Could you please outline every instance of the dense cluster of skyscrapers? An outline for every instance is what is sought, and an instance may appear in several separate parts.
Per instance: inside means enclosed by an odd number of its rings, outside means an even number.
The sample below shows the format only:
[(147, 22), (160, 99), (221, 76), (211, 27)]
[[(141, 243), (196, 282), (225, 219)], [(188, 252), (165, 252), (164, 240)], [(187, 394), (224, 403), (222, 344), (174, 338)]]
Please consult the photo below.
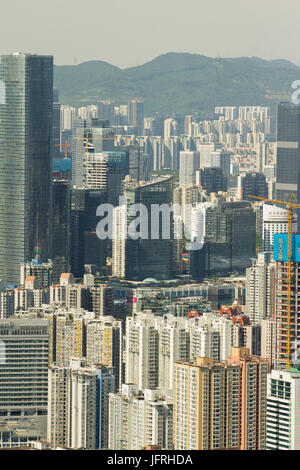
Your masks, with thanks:
[[(275, 198), (289, 201), (292, 193), (300, 201), (300, 106), (287, 103), (279, 104), (276, 117), (271, 109), (262, 106), (216, 107), (209, 116), (162, 113), (146, 117), (143, 100), (135, 97), (122, 105), (106, 100), (77, 108), (59, 101), (59, 91), (53, 88), (53, 57), (16, 53), (0, 57), (0, 448), (105, 449), (229, 450), (300, 449), (300, 331), (299, 322), (300, 244), (298, 208), (289, 224), (287, 208), (269, 201)], [(106, 226), (107, 236), (101, 236), (99, 227), (111, 209), (111, 227)], [(291, 344), (290, 364), (287, 368), (287, 342)], [(287, 311), (290, 316), (289, 336), (287, 330)]]

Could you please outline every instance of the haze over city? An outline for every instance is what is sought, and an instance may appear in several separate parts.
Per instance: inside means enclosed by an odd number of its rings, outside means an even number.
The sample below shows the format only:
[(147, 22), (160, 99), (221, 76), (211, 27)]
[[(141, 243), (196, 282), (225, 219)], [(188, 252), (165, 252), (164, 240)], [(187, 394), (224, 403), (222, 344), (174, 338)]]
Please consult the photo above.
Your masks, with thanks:
[(89, 0), (83, 3), (79, 0), (52, 1), (28, 0), (12, 0), (1, 5), (0, 28), (0, 41), (3, 53), (18, 51), (54, 55), (55, 64), (72, 64), (92, 60), (103, 60), (122, 68), (139, 65), (161, 54), (172, 51), (198, 53), (213, 57), (257, 56), (268, 59), (283, 58), (300, 65), (299, 41), (300, 37), (299, 25), (300, 5), (296, 0), (288, 0), (281, 2), (271, 0), (244, 2), (237, 0), (207, 2), (202, 0), (109, 0)]
[(204, 451), (225, 450), (228, 463), (233, 451), (300, 450), (300, 100), (299, 3), (250, 0), (205, 1), (197, 0), (68, 0), (62, 1), (12, 0), (1, 7), (0, 28), (0, 450), (97, 450), (100, 463), (143, 469), (159, 464), (203, 464)]

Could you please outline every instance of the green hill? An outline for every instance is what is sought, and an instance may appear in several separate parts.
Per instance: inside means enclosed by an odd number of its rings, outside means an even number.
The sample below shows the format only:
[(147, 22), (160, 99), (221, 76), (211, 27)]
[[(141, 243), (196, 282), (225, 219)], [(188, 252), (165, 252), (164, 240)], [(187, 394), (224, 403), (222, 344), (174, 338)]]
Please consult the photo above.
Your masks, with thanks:
[(60, 93), (60, 102), (75, 105), (85, 105), (101, 99), (111, 99), (119, 103), (126, 103), (127, 100), (135, 97), (145, 99), (145, 110), (147, 114), (158, 112), (188, 113), (199, 111), (210, 112), (215, 106), (230, 105), (268, 105), (274, 107), (279, 101), (290, 100), (292, 92), (291, 85), (294, 80), (300, 80), (300, 68), (286, 60), (274, 60), (268, 61), (254, 57), (250, 58), (245, 57), (230, 59), (219, 58), (215, 59), (196, 54), (178, 53), (168, 53), (140, 66), (123, 69), (114, 66), (102, 61), (92, 61), (73, 66), (55, 66), (54, 77), (54, 82)]

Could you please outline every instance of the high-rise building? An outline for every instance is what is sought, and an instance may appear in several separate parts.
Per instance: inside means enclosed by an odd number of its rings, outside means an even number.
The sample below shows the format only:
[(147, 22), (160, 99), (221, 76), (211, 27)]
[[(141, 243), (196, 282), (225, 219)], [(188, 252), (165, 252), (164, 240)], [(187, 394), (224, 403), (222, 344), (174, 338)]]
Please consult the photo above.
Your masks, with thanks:
[[(76, 284), (72, 283), (63, 287), (64, 293), (64, 299), (66, 308), (69, 309), (83, 308), (87, 310), (91, 311), (91, 300), (90, 291), (88, 287), (84, 285), (80, 284)], [(69, 276), (71, 273), (63, 273), (61, 276), (61, 280), (60, 285), (62, 285), (63, 280), (65, 276)], [(58, 290), (55, 285), (51, 287), (50, 292), (55, 294)]]
[(276, 320), (271, 318), (261, 320), (261, 356), (265, 358), (269, 359), (271, 369), (273, 369), (275, 364), (276, 358)]
[(276, 175), (276, 199), (288, 201), (290, 198), (293, 192), (299, 201), (300, 162), (300, 105), (297, 105), (289, 103), (279, 103), (277, 111), (277, 142)]
[(114, 292), (112, 287), (104, 284), (99, 284), (101, 285), (89, 286), (90, 300), (90, 305), (91, 311), (95, 313), (96, 318), (103, 316), (114, 316)]
[[(208, 161), (206, 165), (205, 166), (205, 162), (203, 166), (216, 167), (218, 167), (222, 169), (225, 176), (229, 177), (230, 173), (231, 153), (224, 150), (219, 150), (211, 151)], [(201, 166), (202, 168), (202, 153), (201, 155), (201, 160), (200, 158)]]
[(269, 143), (265, 142), (261, 143), (262, 142), (258, 142), (255, 144), (256, 158), (256, 170), (261, 173), (265, 173), (265, 168), (268, 162)]
[(62, 131), (66, 130), (67, 131), (71, 131), (73, 123), (73, 119), (75, 118), (76, 112), (76, 108), (73, 107), (69, 105), (61, 105), (61, 118), (60, 116), (61, 127)]
[(187, 185), (195, 183), (196, 173), (196, 169), (200, 168), (200, 153), (195, 151), (180, 151), (179, 176), (179, 183)]
[(177, 136), (179, 135), (178, 128), (178, 121), (172, 118), (169, 118), (164, 120), (164, 139), (167, 139), (171, 137), (172, 136)]
[(214, 363), (213, 359), (205, 358), (197, 358), (196, 363), (182, 362), (175, 362), (174, 367), (174, 446), (175, 450), (205, 450), (228, 449), (238, 449), (240, 444), (239, 406), (240, 396), (240, 369), (238, 365), (228, 366), (224, 363)]
[(185, 135), (192, 136), (192, 115), (186, 115), (184, 121), (184, 133)]
[(125, 362), (126, 374), (125, 383), (135, 383), (139, 389), (151, 388), (153, 389), (159, 387), (159, 372), (158, 367), (159, 357), (159, 351), (158, 347), (159, 341), (159, 334), (154, 324), (155, 318), (145, 318), (145, 315), (141, 315), (137, 317), (128, 317), (126, 324), (126, 358)]
[[(53, 447), (64, 446), (75, 449), (88, 449), (90, 450), (100, 448), (99, 436), (101, 436), (101, 432), (102, 393), (99, 389), (100, 382), (99, 371), (96, 367), (87, 367), (83, 358), (70, 359), (70, 364), (66, 367), (54, 365), (49, 368), (48, 383), (49, 393), (48, 404), (47, 440), (51, 443)], [(103, 372), (100, 368), (100, 376)], [(101, 381), (103, 387), (103, 376)]]
[(264, 172), (263, 172), (266, 177), (270, 180), (274, 181), (275, 179), (276, 170), (276, 166), (275, 164), (271, 164), (269, 165), (265, 165), (264, 168)]
[(52, 253), (53, 269), (52, 281), (55, 284), (59, 282), (60, 275), (63, 273), (69, 272), (70, 268), (70, 225), (71, 207), (69, 182), (65, 180), (53, 180), (53, 221), (52, 234), (53, 240), (52, 245), (53, 249)]
[[(85, 259), (84, 255), (85, 239), (84, 233), (85, 231), (85, 226), (84, 222), (85, 214), (85, 208), (86, 204), (85, 199), (85, 190), (77, 188), (71, 189), (71, 223), (70, 246), (70, 253), (71, 271), (75, 277), (82, 277), (84, 273), (84, 269)], [(106, 200), (106, 193), (105, 195), (105, 202)]]
[(155, 171), (159, 171), (163, 168), (162, 151), (162, 146), (163, 148), (162, 142), (162, 138), (159, 136), (155, 136), (157, 137), (153, 137), (151, 143), (152, 143), (153, 163), (153, 170)]
[(299, 433), (300, 411), (300, 371), (296, 369), (284, 370), (286, 371), (272, 370), (268, 377), (267, 400), (267, 416), (266, 447), (267, 450), (300, 450), (300, 437)]
[(252, 208), (250, 202), (243, 201), (239, 202), (228, 202), (220, 201), (216, 206), (207, 210), (207, 217), (205, 244), (201, 250), (195, 250), (191, 255), (197, 259), (197, 257), (203, 258), (202, 262), (194, 262), (198, 270), (196, 274), (199, 279), (203, 276), (202, 269), (206, 275), (217, 273), (242, 272), (251, 265), (251, 258), (255, 258), (256, 252), (256, 246), (255, 213)]
[[(172, 278), (173, 272), (173, 262), (172, 258), (173, 248), (173, 225), (172, 221), (173, 213), (169, 214), (167, 222), (164, 217), (157, 217), (157, 235), (152, 236), (152, 227), (155, 223), (152, 207), (154, 205), (158, 206), (163, 204), (171, 206), (173, 198), (173, 183), (172, 176), (167, 176), (153, 180), (148, 183), (137, 183), (129, 179), (125, 182), (124, 189), (124, 195), (128, 203), (114, 209), (112, 253), (113, 263), (113, 275), (131, 280), (137, 280), (142, 281), (147, 278), (154, 278), (167, 280)], [(146, 230), (141, 232), (140, 237), (136, 239), (133, 237), (126, 236), (130, 222), (135, 218), (132, 216), (126, 217), (127, 212), (134, 203), (136, 205), (143, 204), (147, 210), (147, 214), (144, 214), (148, 220), (142, 220), (143, 226)], [(168, 238), (163, 233), (163, 227), (167, 227), (169, 222), (170, 233)]]
[(14, 313), (14, 299), (15, 293), (13, 289), (11, 289), (0, 292), (0, 317), (1, 319), (5, 319), (13, 315)]
[(228, 365), (238, 365), (241, 371), (240, 396), (240, 415), (241, 417), (240, 450), (263, 450), (266, 446), (266, 420), (267, 388), (267, 375), (269, 371), (269, 360), (258, 356), (250, 356), (248, 348), (232, 348), (232, 354), (227, 360)]
[(114, 106), (112, 102), (108, 100), (101, 100), (98, 104), (98, 117), (101, 119), (108, 121), (110, 126), (114, 126)]
[(72, 165), (72, 169), (71, 173), (72, 177), (72, 185), (79, 187), (82, 187), (83, 177), (82, 173), (83, 159), (84, 153), (86, 153), (87, 148), (84, 149), (83, 142), (84, 144), (84, 138), (86, 135), (85, 130), (86, 126), (86, 122), (79, 117), (74, 116), (72, 120), (71, 137), (71, 145)]
[(25, 286), (22, 288), (14, 288), (14, 312), (16, 313), (19, 311), (25, 311), (31, 307), (40, 307), (42, 304), (49, 303), (49, 288), (39, 288), (39, 283), (38, 279), (34, 276), (28, 276), (25, 280)]
[(211, 357), (217, 360), (225, 360), (230, 356), (231, 346), (232, 322), (226, 318), (218, 317), (207, 313), (200, 317), (191, 319), (169, 315), (165, 318), (147, 313), (139, 313), (134, 317), (128, 317), (126, 323), (126, 358), (125, 363), (126, 377), (125, 382), (138, 384), (139, 389), (150, 388), (173, 388), (174, 361), (191, 361), (198, 357)]
[(96, 365), (98, 372), (98, 387), (99, 407), (100, 413), (99, 413), (98, 436), (98, 443), (97, 447), (101, 449), (108, 449), (109, 423), (109, 394), (117, 392), (115, 381), (114, 368), (107, 367), (102, 365)]
[(194, 207), (196, 205), (202, 201), (202, 197), (201, 188), (197, 185), (193, 185), (191, 184), (187, 186), (185, 185), (179, 185), (174, 188), (174, 203), (176, 203), (182, 206), (182, 216), (183, 220), (185, 220), (184, 213), (184, 209), (185, 205), (189, 205)]
[[(112, 368), (117, 391), (123, 381), (123, 346), (122, 321), (110, 316), (102, 316), (96, 319), (94, 313), (85, 310), (81, 308), (73, 308), (59, 307), (52, 302), (52, 305), (43, 305), (39, 310), (39, 315), (49, 320), (50, 342), (49, 363), (54, 364), (68, 366), (69, 362), (72, 357), (86, 357), (87, 365), (91, 366), (101, 364), (108, 368)], [(53, 290), (59, 293), (61, 286), (53, 286)], [(56, 304), (60, 301), (56, 299)]]
[(48, 370), (49, 340), (49, 321), (42, 319), (27, 319), (12, 318), (0, 321), (0, 338), (1, 350), (0, 373), (0, 410), (1, 418), (9, 425), (16, 429), (21, 426), (21, 422), (33, 423), (39, 430), (40, 436), (45, 439), (46, 435), (47, 404), (48, 384), (47, 380)]
[(0, 57), (0, 80), (2, 92), (0, 102), (0, 194), (1, 200), (0, 213), (0, 278), (7, 284), (17, 284), (19, 276), (19, 266), (21, 262), (32, 258), (35, 253), (39, 253), (43, 261), (51, 257), (51, 184), (53, 142), (52, 138), (53, 116), (53, 57), (19, 53), (8, 54)]
[[(233, 323), (233, 330), (232, 347), (243, 347), (248, 348), (251, 355), (261, 356), (261, 326), (258, 324), (246, 324), (242, 323), (244, 318), (245, 322), (248, 320), (248, 317), (243, 317), (243, 316)], [(233, 321), (235, 319), (233, 316)]]
[(139, 146), (137, 145), (130, 145), (126, 146), (123, 146), (116, 149), (116, 150), (120, 150), (124, 151), (128, 153), (128, 174), (133, 178), (139, 181), (141, 173), (141, 150)]
[(257, 196), (265, 198), (268, 198), (268, 186), (265, 175), (262, 173), (247, 173), (244, 175), (238, 175), (238, 195), (241, 200), (249, 200), (249, 196)]
[(59, 93), (58, 91), (55, 87), (53, 90), (53, 154), (54, 158), (60, 158), (61, 156), (60, 139), (60, 134), (61, 122), (60, 124), (61, 116), (61, 106), (59, 102)]
[(203, 143), (197, 144), (197, 151), (200, 152), (200, 163), (199, 168), (212, 167), (217, 167), (222, 169), (225, 176), (228, 177), (230, 173), (231, 153), (226, 151), (222, 149), (222, 144), (218, 143), (211, 142), (209, 143)]
[(72, 309), (68, 310), (64, 309), (60, 309), (48, 316), (44, 315), (50, 319), (50, 351), (53, 353), (49, 355), (49, 360), (50, 364), (54, 363), (61, 365), (68, 366), (69, 362), (72, 357), (81, 357), (85, 356), (85, 327), (87, 319), (91, 318), (92, 319), (94, 315), (81, 309)]
[(47, 440), (55, 447), (64, 445), (67, 441), (67, 431), (66, 427), (67, 421), (66, 398), (67, 378), (67, 369), (62, 366), (49, 366), (48, 375), (48, 398), (47, 421)]
[(122, 151), (108, 151), (108, 152), (85, 154), (83, 161), (83, 187), (86, 189), (100, 189), (107, 192), (107, 202), (115, 206), (119, 205), (119, 197), (122, 192), (122, 182), (129, 172), (129, 153)]
[(53, 261), (49, 260), (43, 263), (40, 257), (37, 256), (30, 261), (20, 263), (20, 286), (23, 287), (25, 286), (25, 279), (29, 276), (33, 276), (37, 278), (39, 283), (39, 288), (44, 288), (48, 287), (52, 284), (53, 268)]
[(84, 168), (83, 163), (88, 159), (90, 154), (96, 154), (108, 151), (114, 151), (114, 132), (109, 126), (109, 122), (98, 118), (86, 119), (85, 120), (78, 118), (74, 120), (72, 132), (72, 184), (77, 186), (79, 189), (83, 187)]
[(71, 258), (71, 270), (75, 277), (82, 277), (84, 273), (84, 265), (91, 265), (95, 268), (95, 272), (101, 275), (104, 271), (106, 263), (107, 251), (107, 240), (100, 240), (97, 235), (96, 230), (99, 219), (96, 214), (97, 208), (102, 204), (107, 202), (107, 194), (106, 190), (100, 189), (85, 189), (73, 188), (71, 191), (71, 243), (70, 241), (71, 250), (70, 254)]
[(100, 153), (92, 154), (86, 153), (83, 158), (83, 187), (87, 189), (98, 189), (107, 190), (107, 173), (108, 159), (106, 154)]
[(225, 120), (232, 120), (237, 119), (238, 115), (238, 111), (236, 106), (227, 106), (225, 107), (216, 107), (215, 110), (215, 114), (219, 115), (223, 115), (225, 118)]
[(268, 318), (272, 318), (275, 313), (275, 262), (271, 262), (271, 252), (263, 252), (258, 254), (256, 259), (252, 261), (252, 267), (246, 269), (246, 314), (250, 319), (252, 323), (258, 323), (263, 319)]
[(159, 136), (162, 138), (164, 138), (164, 118), (160, 116), (156, 116), (154, 119), (153, 124), (153, 135), (155, 136)]
[(227, 178), (224, 177), (223, 169), (216, 167), (208, 167), (199, 170), (199, 182), (201, 186), (206, 192), (209, 196), (212, 192), (216, 193), (219, 191), (227, 192)]
[(288, 234), (274, 234), (274, 259), (276, 262), (276, 309), (275, 313), (276, 329), (276, 368), (284, 368), (286, 364), (287, 344), (287, 288), (289, 281), (291, 284), (291, 291), (290, 320), (291, 326), (290, 330), (291, 352), (292, 356), (299, 346), (300, 338), (299, 310), (300, 294), (299, 288), (300, 276), (300, 257), (299, 253), (300, 235), (292, 235), (292, 247), (291, 281), (288, 278), (288, 269), (287, 265), (288, 257)]
[(173, 405), (172, 394), (171, 390), (161, 389), (139, 391), (137, 386), (133, 384), (123, 384), (119, 393), (109, 395), (109, 443), (108, 448), (118, 450), (140, 450), (144, 448), (148, 445), (157, 445), (164, 449), (173, 449)]
[(106, 316), (88, 321), (86, 327), (86, 350), (87, 364), (100, 364), (113, 369), (116, 390), (120, 389), (123, 379), (123, 346), (122, 325), (121, 321), (109, 316)]
[(107, 157), (108, 161), (107, 168), (107, 202), (111, 204), (115, 207), (119, 205), (119, 198), (123, 191), (123, 181), (125, 177), (129, 174), (129, 152), (119, 151), (114, 151), (106, 152)]
[[(212, 166), (211, 164), (211, 160), (210, 156), (211, 152), (214, 152), (222, 149), (222, 145), (221, 143), (209, 142), (202, 142), (197, 144), (197, 150), (200, 154), (200, 164), (199, 168), (207, 167)], [(220, 166), (218, 165), (212, 165), (215, 166)]]
[[(262, 209), (262, 247), (263, 251), (269, 251), (273, 252), (274, 246), (274, 234), (279, 233), (288, 233), (288, 213), (287, 209), (268, 204), (263, 204)], [(295, 213), (293, 223), (293, 231), (295, 232), (297, 229), (296, 215)]]
[(166, 139), (164, 139), (163, 158), (163, 167), (165, 168), (169, 168), (172, 170), (178, 170), (179, 168), (179, 155), (181, 147), (179, 137), (175, 136), (173, 136)]
[(134, 99), (129, 101), (128, 102), (128, 124), (134, 128), (136, 133), (136, 135), (141, 136), (144, 134), (144, 102), (140, 100)]
[(142, 153), (140, 155), (140, 167), (139, 180), (145, 181), (149, 181), (151, 176), (153, 166), (153, 162), (152, 158), (150, 154)]
[(226, 362), (214, 362), (212, 358), (196, 358), (196, 362), (174, 362), (174, 445), (176, 450), (203, 450), (224, 449), (257, 450), (265, 449), (266, 427), (266, 400), (268, 361), (254, 356), (250, 356), (248, 348), (232, 348), (232, 354)]

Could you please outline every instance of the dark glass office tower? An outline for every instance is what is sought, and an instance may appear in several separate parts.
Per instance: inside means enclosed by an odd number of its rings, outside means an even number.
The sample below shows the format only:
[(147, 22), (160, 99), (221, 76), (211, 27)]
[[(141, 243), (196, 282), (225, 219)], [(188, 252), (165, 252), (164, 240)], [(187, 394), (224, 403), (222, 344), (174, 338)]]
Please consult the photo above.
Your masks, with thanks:
[(213, 275), (224, 276), (235, 273), (239, 273), (243, 274), (252, 263), (251, 259), (256, 257), (256, 216), (250, 202), (242, 201), (237, 202), (222, 202), (210, 210), (209, 219), (209, 223), (206, 227), (206, 231), (205, 244), (201, 250), (196, 250), (191, 252), (191, 274), (193, 279), (202, 280), (204, 277)]
[(71, 190), (71, 225), (70, 248), (71, 271), (75, 277), (82, 277), (84, 273), (84, 225), (85, 197), (85, 193), (84, 189), (75, 188)]
[(53, 249), (52, 255), (53, 265), (53, 281), (55, 284), (59, 283), (60, 275), (63, 273), (70, 272), (70, 193), (69, 180), (54, 179), (52, 188), (53, 192), (53, 227), (52, 229), (53, 241), (52, 245)]
[(98, 114), (99, 118), (105, 120), (109, 122), (110, 126), (114, 126), (114, 104), (110, 101), (104, 101), (103, 100), (98, 103)]
[[(173, 278), (173, 244), (174, 240), (173, 231), (173, 217), (172, 213), (165, 220), (161, 215), (159, 216), (157, 238), (152, 237), (151, 230), (152, 222), (152, 205), (164, 205), (171, 206), (173, 199), (173, 181), (172, 176), (165, 176), (147, 183), (137, 185), (135, 182), (128, 181), (124, 188), (124, 196), (126, 197), (128, 209), (133, 204), (142, 204), (147, 208), (148, 218), (147, 231), (148, 239), (143, 238), (133, 239), (129, 236), (124, 243), (118, 244), (118, 232), (123, 231), (122, 220), (119, 224), (116, 220), (116, 239), (113, 239), (113, 254), (114, 274), (129, 280), (142, 281), (147, 278), (154, 278), (158, 280), (167, 280)], [(163, 238), (163, 229), (169, 225), (170, 229), (170, 234), (169, 238)], [(135, 217), (128, 216), (128, 224), (130, 224)]]
[(213, 192), (223, 191), (227, 191), (227, 178), (225, 177), (222, 169), (217, 167), (208, 167), (200, 170), (200, 182), (202, 187), (207, 193), (209, 196)]
[(64, 152), (65, 148), (61, 147), (60, 146), (60, 120), (61, 106), (59, 102), (59, 94), (58, 90), (54, 87), (53, 94), (53, 152), (54, 158), (59, 158), (64, 156)]
[(85, 190), (85, 201), (84, 224), (84, 265), (92, 265), (95, 271), (94, 272), (99, 275), (104, 275), (105, 271), (107, 252), (107, 240), (100, 240), (97, 235), (96, 230), (99, 218), (96, 214), (98, 208), (101, 204), (105, 204), (107, 201), (107, 192), (103, 190)]
[(296, 105), (288, 103), (282, 103), (278, 105), (277, 116), (277, 155), (276, 178), (276, 199), (289, 200), (292, 192), (295, 196), (299, 201), (300, 177), (300, 105)]
[(141, 151), (139, 146), (137, 145), (128, 145), (130, 146), (126, 146), (118, 147), (117, 150), (121, 150), (127, 153), (128, 155), (128, 173), (130, 176), (138, 181), (140, 178), (140, 169)]
[(256, 196), (261, 197), (268, 198), (268, 186), (265, 175), (262, 173), (246, 173), (246, 175), (241, 177), (241, 198), (244, 200), (249, 200), (249, 196)]
[(115, 207), (119, 205), (119, 197), (122, 193), (122, 183), (125, 177), (125, 176), (129, 174), (129, 156), (128, 152), (111, 151), (104, 153), (108, 156), (107, 179), (107, 202), (111, 204)]
[(219, 204), (212, 212), (211, 217), (211, 229), (207, 239), (210, 245), (209, 264), (209, 273), (215, 273), (225, 271), (243, 273), (247, 267), (251, 266), (251, 258), (256, 257), (256, 216), (250, 202), (242, 201), (240, 202), (228, 202)]
[(75, 277), (82, 277), (84, 273), (84, 265), (92, 265), (94, 272), (104, 276), (105, 270), (108, 245), (108, 240), (100, 240), (97, 235), (96, 230), (99, 218), (96, 214), (98, 206), (107, 202), (107, 192), (103, 190), (85, 189), (72, 188), (71, 193), (71, 270)]
[(17, 284), (19, 280), (19, 266), (22, 261), (32, 259), (34, 254), (39, 253), (42, 259), (46, 260), (51, 257), (51, 185), (53, 144), (52, 137), (53, 113), (53, 57), (16, 53), (0, 57), (0, 278), (7, 284)]
[(144, 102), (136, 99), (132, 100), (128, 101), (128, 124), (133, 127), (135, 131), (137, 136), (142, 136), (144, 132)]
[(164, 118), (162, 117), (156, 116), (153, 125), (153, 135), (156, 136), (164, 137)]

